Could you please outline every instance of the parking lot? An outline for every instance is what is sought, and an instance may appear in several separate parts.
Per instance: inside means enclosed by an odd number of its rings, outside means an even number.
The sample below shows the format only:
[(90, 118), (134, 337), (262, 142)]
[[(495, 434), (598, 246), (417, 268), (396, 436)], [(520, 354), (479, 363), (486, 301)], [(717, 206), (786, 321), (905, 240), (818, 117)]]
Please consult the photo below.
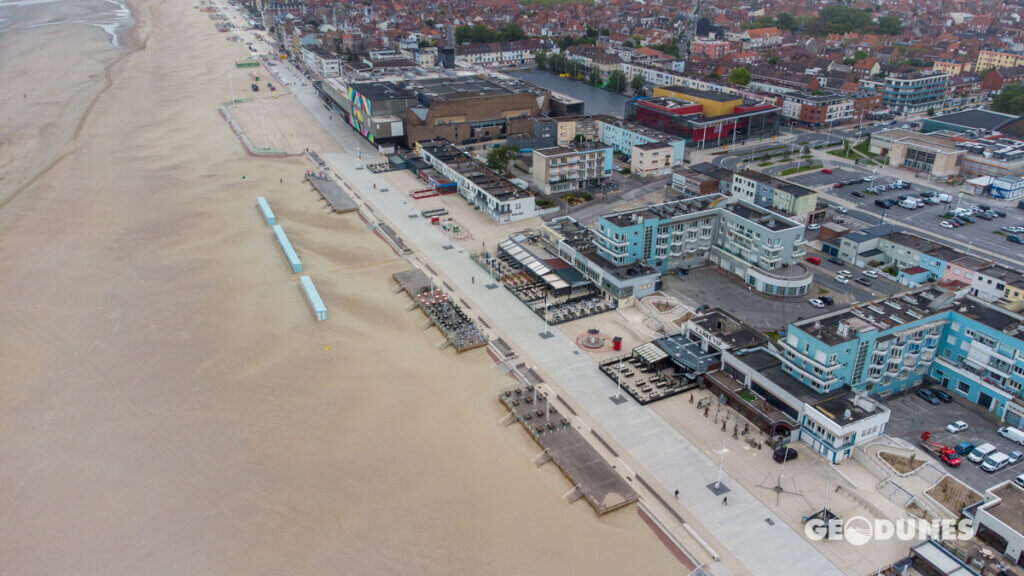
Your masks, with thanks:
[[(887, 175), (873, 174), (869, 169), (845, 165), (831, 167), (832, 175), (817, 171), (792, 176), (789, 179), (799, 184), (819, 190), (821, 197), (833, 205), (836, 199), (854, 206), (850, 210), (850, 217), (872, 225), (881, 222), (883, 214), (887, 222), (903, 223), (923, 230), (915, 232), (939, 241), (952, 239), (963, 243), (953, 246), (967, 253), (973, 248), (981, 248), (1002, 255), (1007, 264), (1019, 262), (1024, 254), (1024, 247), (1008, 242), (1004, 235), (997, 234), (1003, 226), (1024, 226), (1024, 212), (1017, 209), (1013, 203), (996, 201), (969, 195), (951, 194), (953, 202), (946, 204), (928, 205), (912, 210), (897, 206), (884, 210), (874, 204), (877, 199), (896, 199), (901, 195), (919, 196), (921, 192), (930, 191), (939, 194), (950, 193), (915, 180), (909, 175), (903, 179), (912, 185), (907, 190), (890, 190), (876, 194), (866, 193), (867, 189), (880, 184), (888, 185), (897, 179)], [(976, 217), (976, 222), (953, 229), (940, 228), (940, 215), (959, 205), (963, 208), (981, 204), (1004, 211), (1008, 216), (987, 221)], [(873, 176), (875, 180), (839, 188), (832, 187), (837, 182)], [(854, 192), (861, 193), (863, 197), (854, 196)]]
[[(800, 298), (783, 300), (765, 297), (753, 292), (739, 279), (710, 266), (694, 269), (684, 276), (663, 276), (663, 292), (676, 298), (693, 308), (704, 304), (722, 309), (761, 330), (777, 330), (784, 327), (789, 323), (826, 313), (834, 308), (896, 291), (898, 285), (888, 280), (871, 280), (872, 287), (864, 287), (852, 281), (849, 285), (841, 285), (833, 279), (840, 267), (827, 262), (824, 254), (808, 250), (808, 254), (819, 256), (823, 264), (817, 266), (805, 263), (815, 274), (814, 281), (808, 294)], [(819, 310), (807, 302), (822, 295), (834, 298), (835, 305)], [(854, 278), (859, 277), (859, 270), (845, 266), (855, 274)], [(825, 289), (827, 294), (821, 294), (821, 289)]]
[[(986, 412), (977, 406), (957, 397), (955, 392), (947, 390), (953, 397), (953, 402), (933, 405), (911, 393), (886, 401), (892, 412), (887, 428), (888, 435), (905, 440), (920, 448), (921, 432), (932, 432), (931, 441), (954, 447), (963, 441), (976, 445), (988, 442), (1007, 455), (1016, 449), (1024, 452), (1024, 448), (998, 435), (996, 430), (1003, 425), (997, 423), (993, 413)], [(982, 471), (980, 465), (963, 458), (960, 466), (956, 468), (949, 467), (936, 458), (929, 456), (941, 468), (978, 491), (982, 491), (998, 483), (1024, 473), (1024, 460), (994, 473)], [(946, 425), (957, 420), (963, 420), (971, 427), (967, 430), (955, 435), (945, 430)]]

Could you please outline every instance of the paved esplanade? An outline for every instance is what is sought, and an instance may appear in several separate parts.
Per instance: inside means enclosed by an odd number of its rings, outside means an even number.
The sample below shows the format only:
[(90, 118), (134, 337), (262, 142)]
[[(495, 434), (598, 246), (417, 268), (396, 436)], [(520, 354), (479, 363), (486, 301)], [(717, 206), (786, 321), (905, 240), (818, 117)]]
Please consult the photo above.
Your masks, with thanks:
[[(427, 219), (408, 217), (418, 213), (410, 200), (398, 191), (380, 192), (387, 183), (375, 173), (355, 168), (362, 163), (355, 151), (361, 146), (368, 157), (373, 147), (340, 121), (328, 122), (328, 111), (311, 90), (300, 90), (299, 99), (349, 153), (322, 155), (332, 168), (351, 182), (379, 213), (389, 219), (392, 226), (409, 240), (433, 266), (438, 267), (531, 359), (596, 420), (645, 468), (669, 491), (680, 490), (680, 502), (753, 573), (774, 576), (782, 574), (844, 575), (839, 569), (727, 474), (722, 477), (731, 490), (727, 507), (705, 487), (717, 479), (718, 465), (651, 409), (640, 406), (631, 399), (617, 406), (608, 399), (615, 392), (612, 382), (600, 372), (595, 361), (577, 348), (574, 341), (552, 328), (553, 338), (543, 339), (538, 335), (550, 328), (506, 289), (488, 290), (483, 283), (472, 283), (473, 276), (482, 278), (486, 273), (461, 250), (444, 250), (449, 241)], [(775, 525), (765, 522), (771, 517)]]

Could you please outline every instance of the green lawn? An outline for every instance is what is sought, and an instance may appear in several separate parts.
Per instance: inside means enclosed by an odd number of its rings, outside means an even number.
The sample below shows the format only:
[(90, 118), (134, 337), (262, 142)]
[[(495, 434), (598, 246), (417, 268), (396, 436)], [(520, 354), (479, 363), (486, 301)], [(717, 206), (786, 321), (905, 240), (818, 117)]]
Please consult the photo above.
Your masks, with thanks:
[(787, 176), (789, 175), (807, 171), (820, 169), (822, 167), (821, 164), (812, 164), (807, 166), (795, 167), (786, 169), (780, 172), (780, 176)]
[(878, 155), (869, 151), (869, 141), (864, 141), (853, 147), (853, 149), (862, 154), (870, 158), (877, 156)]

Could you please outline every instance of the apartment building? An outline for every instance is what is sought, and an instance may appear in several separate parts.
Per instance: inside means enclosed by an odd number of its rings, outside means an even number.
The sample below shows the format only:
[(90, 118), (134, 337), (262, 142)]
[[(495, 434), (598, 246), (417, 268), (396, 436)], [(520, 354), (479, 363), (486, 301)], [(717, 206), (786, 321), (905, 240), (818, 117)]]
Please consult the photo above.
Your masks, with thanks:
[(671, 188), (685, 197), (701, 196), (718, 193), (725, 195), (731, 195), (731, 182), (734, 174), (729, 170), (705, 162), (686, 168), (678, 168), (672, 172)]
[(960, 296), (939, 287), (930, 286), (868, 302), (788, 325), (786, 337), (778, 341), (782, 351), (782, 370), (816, 392), (826, 393), (846, 387), (866, 394), (886, 396), (917, 386), (926, 378), (1016, 425), (1024, 416), (1021, 390), (1024, 383), (1024, 342), (1021, 338), (1021, 316), (968, 296)]
[(827, 210), (818, 210), (818, 193), (811, 189), (752, 170), (744, 170), (733, 175), (731, 188), (734, 195), (758, 206), (783, 211), (795, 220), (805, 224), (814, 223), (825, 219)]
[(981, 50), (979, 53), (975, 70), (985, 70), (1003, 68), (1010, 68), (1020, 66), (1024, 66), (1024, 54), (1018, 53), (988, 50)]
[(472, 65), (493, 67), (512, 66), (523, 66), (529, 63), (533, 63), (536, 53), (542, 49), (542, 43), (537, 40), (520, 40), (511, 42), (497, 42), (473, 44), (456, 47), (456, 60)]
[(343, 60), (319, 46), (303, 46), (301, 50), (302, 62), (304, 67), (313, 74), (322, 78), (328, 78), (340, 76), (342, 70)]
[(597, 128), (597, 138), (603, 144), (612, 146), (614, 151), (628, 158), (632, 158), (635, 147), (656, 142), (667, 143), (672, 149), (672, 157), (670, 165), (674, 167), (682, 164), (685, 156), (685, 140), (640, 124), (605, 115), (598, 115), (591, 117)]
[(813, 274), (800, 262), (804, 253), (804, 227), (799, 223), (744, 201), (727, 202), (725, 196), (714, 194), (654, 205), (639, 209), (601, 216), (594, 232), (597, 253), (616, 266), (640, 261), (662, 272), (681, 268), (686, 269), (711, 263), (743, 279), (751, 288), (767, 294), (781, 296), (797, 296), (807, 293)]
[(652, 142), (634, 146), (630, 165), (631, 173), (640, 177), (664, 176), (670, 174), (672, 170), (674, 153), (673, 147), (666, 142)]
[(614, 301), (621, 307), (631, 306), (636, 299), (649, 296), (662, 288), (661, 273), (641, 262), (633, 262), (626, 264), (613, 264), (597, 253), (592, 231), (571, 217), (563, 216), (544, 223), (540, 226), (540, 238), (550, 251), (565, 261), (600, 288), (605, 296)]
[(851, 120), (854, 116), (854, 99), (840, 93), (830, 93), (816, 94), (809, 92), (799, 92), (795, 91), (786, 93), (780, 96), (782, 113), (782, 118), (813, 128), (832, 126)]
[(924, 112), (931, 108), (939, 108), (946, 98), (946, 91), (950, 78), (949, 74), (930, 72), (900, 73), (889, 74), (882, 83), (882, 105), (900, 113), (911, 113)]
[(533, 193), (518, 187), (477, 161), (445, 140), (432, 140), (415, 143), (421, 158), (445, 178), (456, 184), (459, 194), (469, 203), (479, 209), (494, 221), (501, 224), (513, 222), (540, 215), (545, 212), (537, 207)]
[(837, 463), (850, 457), (854, 448), (872, 441), (884, 433), (891, 414), (888, 408), (864, 394), (848, 389), (838, 389), (826, 393), (818, 392), (807, 386), (783, 369), (784, 362), (775, 351), (762, 347), (722, 351), (720, 369), (705, 374), (704, 383), (714, 392), (771, 438), (787, 438), (801, 442), (830, 462)]
[(613, 148), (605, 145), (582, 145), (573, 147), (563, 146), (532, 150), (533, 169), (532, 175), (534, 186), (544, 194), (559, 194), (598, 186), (604, 183), (607, 178), (611, 177), (613, 165)]

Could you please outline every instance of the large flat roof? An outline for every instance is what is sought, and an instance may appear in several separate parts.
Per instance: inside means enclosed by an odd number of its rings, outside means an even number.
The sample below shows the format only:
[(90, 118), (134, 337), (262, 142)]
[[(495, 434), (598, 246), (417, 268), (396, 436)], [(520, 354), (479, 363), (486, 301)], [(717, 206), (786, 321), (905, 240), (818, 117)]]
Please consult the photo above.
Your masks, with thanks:
[(988, 110), (978, 109), (972, 109), (933, 117), (926, 119), (927, 121), (944, 123), (976, 129), (996, 130), (1003, 125), (1016, 119), (1016, 116)]
[(1024, 534), (1024, 491), (1013, 483), (1009, 482), (1002, 486), (989, 491), (1001, 500), (996, 503), (983, 507), (991, 515), (1009, 526), (1019, 534)]
[(666, 85), (658, 88), (678, 94), (686, 95), (691, 97), (720, 102), (730, 102), (744, 99), (741, 95), (729, 94), (722, 92), (707, 90), (690, 89), (679, 85)]

